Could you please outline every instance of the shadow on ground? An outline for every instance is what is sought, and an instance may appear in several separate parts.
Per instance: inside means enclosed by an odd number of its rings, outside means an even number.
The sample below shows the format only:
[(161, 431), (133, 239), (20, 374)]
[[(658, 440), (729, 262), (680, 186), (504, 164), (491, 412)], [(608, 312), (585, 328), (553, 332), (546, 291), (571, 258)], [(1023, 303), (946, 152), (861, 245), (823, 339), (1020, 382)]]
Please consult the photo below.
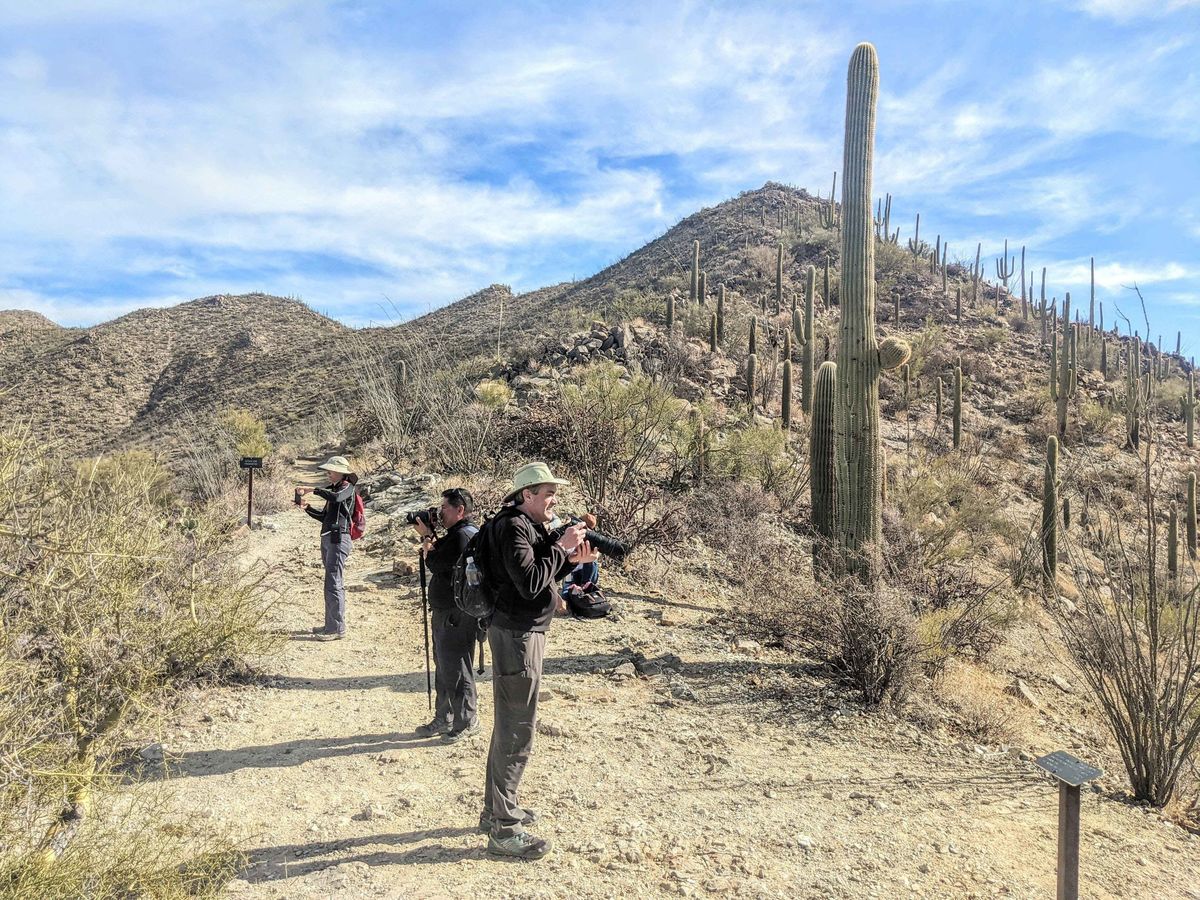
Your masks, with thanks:
[(404, 850), (375, 850), (343, 856), (346, 851), (379, 846), (400, 846), (433, 840), (462, 837), (475, 833), (475, 828), (444, 828), (376, 835), (323, 842), (262, 848), (251, 851), (241, 877), (248, 882), (253, 883), (299, 877), (347, 863), (363, 862), (371, 866), (450, 863), (485, 857), (486, 838), (481, 836), (477, 847), (451, 847), (440, 844), (424, 844)]

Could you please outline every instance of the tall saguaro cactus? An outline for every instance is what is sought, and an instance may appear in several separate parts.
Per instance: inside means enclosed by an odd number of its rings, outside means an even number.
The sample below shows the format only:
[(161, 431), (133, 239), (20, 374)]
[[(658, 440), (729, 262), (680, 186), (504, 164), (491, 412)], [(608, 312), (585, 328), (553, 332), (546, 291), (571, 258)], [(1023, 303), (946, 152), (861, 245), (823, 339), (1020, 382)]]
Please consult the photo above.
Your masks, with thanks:
[(691, 271), (690, 290), (689, 298), (690, 302), (695, 303), (699, 295), (700, 252), (700, 243), (698, 239), (693, 242), (693, 251)]
[(876, 579), (882, 527), (882, 456), (878, 386), (881, 371), (901, 366), (911, 354), (907, 343), (894, 337), (877, 343), (874, 332), (875, 296), (873, 221), (871, 206), (873, 148), (878, 87), (878, 60), (874, 46), (863, 42), (853, 52), (848, 68), (844, 152), (843, 160), (841, 318), (835, 401), (839, 549), (844, 569), (867, 583)]
[(783, 305), (783, 282), (784, 260), (784, 248), (782, 243), (778, 246), (776, 266), (775, 297), (775, 314), (778, 315), (782, 311)]
[(1063, 308), (1062, 327), (1062, 345), (1057, 359), (1058, 371), (1052, 375), (1052, 398), (1056, 405), (1057, 435), (1060, 442), (1065, 442), (1068, 405), (1070, 400), (1075, 396), (1077, 385), (1076, 358), (1077, 354), (1075, 333), (1069, 321), (1070, 297), (1069, 291), (1065, 297)]

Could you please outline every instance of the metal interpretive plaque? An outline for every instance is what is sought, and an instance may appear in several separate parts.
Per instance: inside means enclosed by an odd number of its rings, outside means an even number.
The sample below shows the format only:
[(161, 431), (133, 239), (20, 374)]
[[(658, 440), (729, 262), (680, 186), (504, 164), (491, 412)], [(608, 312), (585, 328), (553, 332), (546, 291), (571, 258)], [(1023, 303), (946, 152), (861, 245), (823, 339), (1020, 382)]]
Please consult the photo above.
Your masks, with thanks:
[(1096, 779), (1103, 774), (1101, 770), (1087, 764), (1063, 751), (1056, 751), (1035, 760), (1035, 764), (1052, 775), (1061, 782), (1073, 787), (1078, 787)]

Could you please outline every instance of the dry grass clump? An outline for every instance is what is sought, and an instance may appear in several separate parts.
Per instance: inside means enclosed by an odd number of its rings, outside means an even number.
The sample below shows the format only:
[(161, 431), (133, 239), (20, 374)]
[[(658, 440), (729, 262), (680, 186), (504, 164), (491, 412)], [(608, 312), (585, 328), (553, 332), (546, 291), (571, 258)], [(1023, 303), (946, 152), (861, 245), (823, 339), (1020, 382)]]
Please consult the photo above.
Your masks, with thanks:
[[(173, 700), (188, 684), (240, 675), (273, 641), (261, 627), (268, 608), (258, 581), (237, 571), (220, 528), (209, 516), (171, 509), (159, 494), (161, 483), (147, 461), (113, 466), (101, 479), (102, 463), (76, 469), (50, 453), (24, 429), (10, 426), (0, 432), (0, 686), (0, 853), (0, 888), (18, 896), (128, 896), (150, 870), (133, 864), (124, 874), (104, 862), (120, 855), (95, 856), (86, 851), (97, 804), (110, 784), (111, 757), (127, 728)], [(154, 896), (171, 896), (165, 888)]]
[(938, 694), (953, 708), (958, 725), (969, 737), (982, 744), (1015, 744), (1021, 740), (1029, 723), (1027, 714), (1014, 699), (1006, 695), (999, 677), (969, 664), (957, 663), (948, 667), (938, 682)]

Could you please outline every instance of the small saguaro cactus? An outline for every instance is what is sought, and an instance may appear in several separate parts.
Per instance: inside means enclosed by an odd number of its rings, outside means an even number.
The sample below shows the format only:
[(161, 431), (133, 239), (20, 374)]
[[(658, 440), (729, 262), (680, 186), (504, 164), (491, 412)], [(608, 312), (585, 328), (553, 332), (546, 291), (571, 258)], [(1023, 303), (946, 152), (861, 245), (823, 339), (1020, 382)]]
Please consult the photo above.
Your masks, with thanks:
[(1197, 555), (1197, 508), (1196, 485), (1196, 474), (1192, 472), (1187, 475), (1187, 507), (1185, 511), (1186, 535), (1188, 553), (1190, 558), (1195, 559)]
[(822, 296), (827, 309), (833, 305), (833, 300), (831, 290), (830, 261), (827, 253), (824, 259), (823, 283)]
[(1071, 326), (1069, 319), (1070, 294), (1066, 293), (1063, 305), (1062, 328), (1062, 346), (1058, 356), (1058, 370), (1052, 383), (1052, 398), (1056, 405), (1057, 436), (1061, 442), (1065, 442), (1068, 402), (1075, 397), (1077, 386), (1077, 375), (1075, 365), (1077, 353), (1075, 337), (1077, 333)]
[(751, 316), (748, 337), (748, 353), (752, 355), (757, 352), (757, 341), (758, 321), (757, 316)]
[(668, 296), (666, 303), (666, 327), (668, 331), (672, 330), (675, 322), (675, 300), (673, 296)]
[(792, 363), (790, 359), (785, 359), (783, 366), (782, 381), (781, 414), (782, 426), (785, 431), (790, 430), (792, 418)]
[(801, 407), (805, 415), (811, 414), (814, 377), (815, 355), (815, 342), (814, 338), (815, 320), (816, 271), (815, 266), (809, 265), (806, 272), (805, 306), (803, 323), (804, 341), (801, 363)]
[(1058, 490), (1057, 471), (1058, 441), (1054, 435), (1048, 435), (1047, 440), (1044, 473), (1042, 519), (1043, 574), (1047, 589), (1053, 589), (1056, 582), (1057, 568), (1057, 523), (1058, 509), (1057, 494)]
[(1129, 354), (1126, 368), (1125, 401), (1126, 425), (1126, 446), (1134, 450), (1138, 449), (1140, 437), (1140, 419), (1144, 406), (1144, 390), (1141, 372), (1142, 364), (1140, 339), (1135, 335), (1129, 347)]
[(795, 310), (792, 316), (792, 328), (791, 333), (795, 335), (795, 340), (798, 345), (803, 346), (805, 342), (805, 331), (802, 317), (799, 310)]
[(833, 569), (833, 547), (836, 541), (837, 527), (837, 483), (836, 474), (837, 462), (834, 414), (837, 364), (827, 361), (822, 363), (816, 374), (809, 438), (810, 485), (813, 533), (813, 555), (814, 571), (819, 575), (828, 575)]
[(757, 354), (752, 352), (747, 356), (745, 375), (747, 395), (747, 400), (752, 409), (755, 402), (755, 395), (757, 384)]
[(726, 286), (722, 283), (718, 296), (716, 316), (717, 322), (717, 333), (718, 341), (723, 342), (725, 333)]
[(1173, 579), (1178, 576), (1178, 512), (1177, 505), (1173, 500), (1169, 508), (1168, 531), (1167, 563), (1169, 576)]
[(700, 304), (704, 304), (706, 301), (707, 289), (707, 272), (701, 271), (699, 278), (699, 286), (697, 299)]
[(954, 389), (952, 411), (952, 442), (953, 448), (958, 449), (961, 443), (962, 425), (962, 383), (963, 379), (961, 366), (955, 366), (954, 371)]
[(1062, 523), (1064, 531), (1065, 532), (1069, 531), (1071, 524), (1071, 504), (1069, 496), (1064, 496), (1062, 500)]
[(697, 301), (699, 293), (700, 261), (700, 242), (696, 239), (693, 243), (693, 249), (689, 300), (693, 303)]
[(397, 373), (398, 383), (402, 388), (408, 385), (408, 371), (406, 361), (400, 360), (397, 366)]
[(935, 425), (940, 425), (940, 421), (942, 417), (943, 409), (943, 384), (940, 374), (935, 377), (936, 386), (935, 393)]
[(776, 269), (775, 292), (775, 314), (777, 315), (781, 313), (783, 306), (783, 281), (784, 259), (784, 248), (781, 242), (778, 248), (777, 253)]
[(793, 357), (792, 342), (793, 344), (792, 334), (791, 330), (785, 330), (783, 333), (784, 344), (783, 342), (783, 359), (790, 361)]
[(903, 389), (902, 395), (904, 407), (907, 409), (909, 405), (911, 392), (911, 366), (907, 363), (901, 367), (901, 373)]
[(961, 325), (962, 319), (962, 289), (960, 284), (956, 289), (955, 311), (956, 319), (956, 323)]
[(718, 317), (715, 312), (710, 315), (709, 330), (709, 345), (711, 353), (716, 353), (718, 349)]
[(835, 397), (836, 403), (839, 550), (846, 571), (869, 584), (878, 576), (882, 538), (881, 482), (883, 466), (878, 386), (881, 372), (901, 366), (912, 353), (906, 342), (892, 336), (877, 342), (875, 335), (875, 244), (872, 233), (871, 186), (876, 107), (879, 86), (877, 53), (870, 43), (861, 43), (855, 48), (848, 67), (843, 170), (840, 303), (842, 308)]
[(1184, 408), (1186, 436), (1186, 443), (1189, 448), (1195, 447), (1194, 440), (1196, 404), (1194, 378), (1194, 372), (1189, 371)]

